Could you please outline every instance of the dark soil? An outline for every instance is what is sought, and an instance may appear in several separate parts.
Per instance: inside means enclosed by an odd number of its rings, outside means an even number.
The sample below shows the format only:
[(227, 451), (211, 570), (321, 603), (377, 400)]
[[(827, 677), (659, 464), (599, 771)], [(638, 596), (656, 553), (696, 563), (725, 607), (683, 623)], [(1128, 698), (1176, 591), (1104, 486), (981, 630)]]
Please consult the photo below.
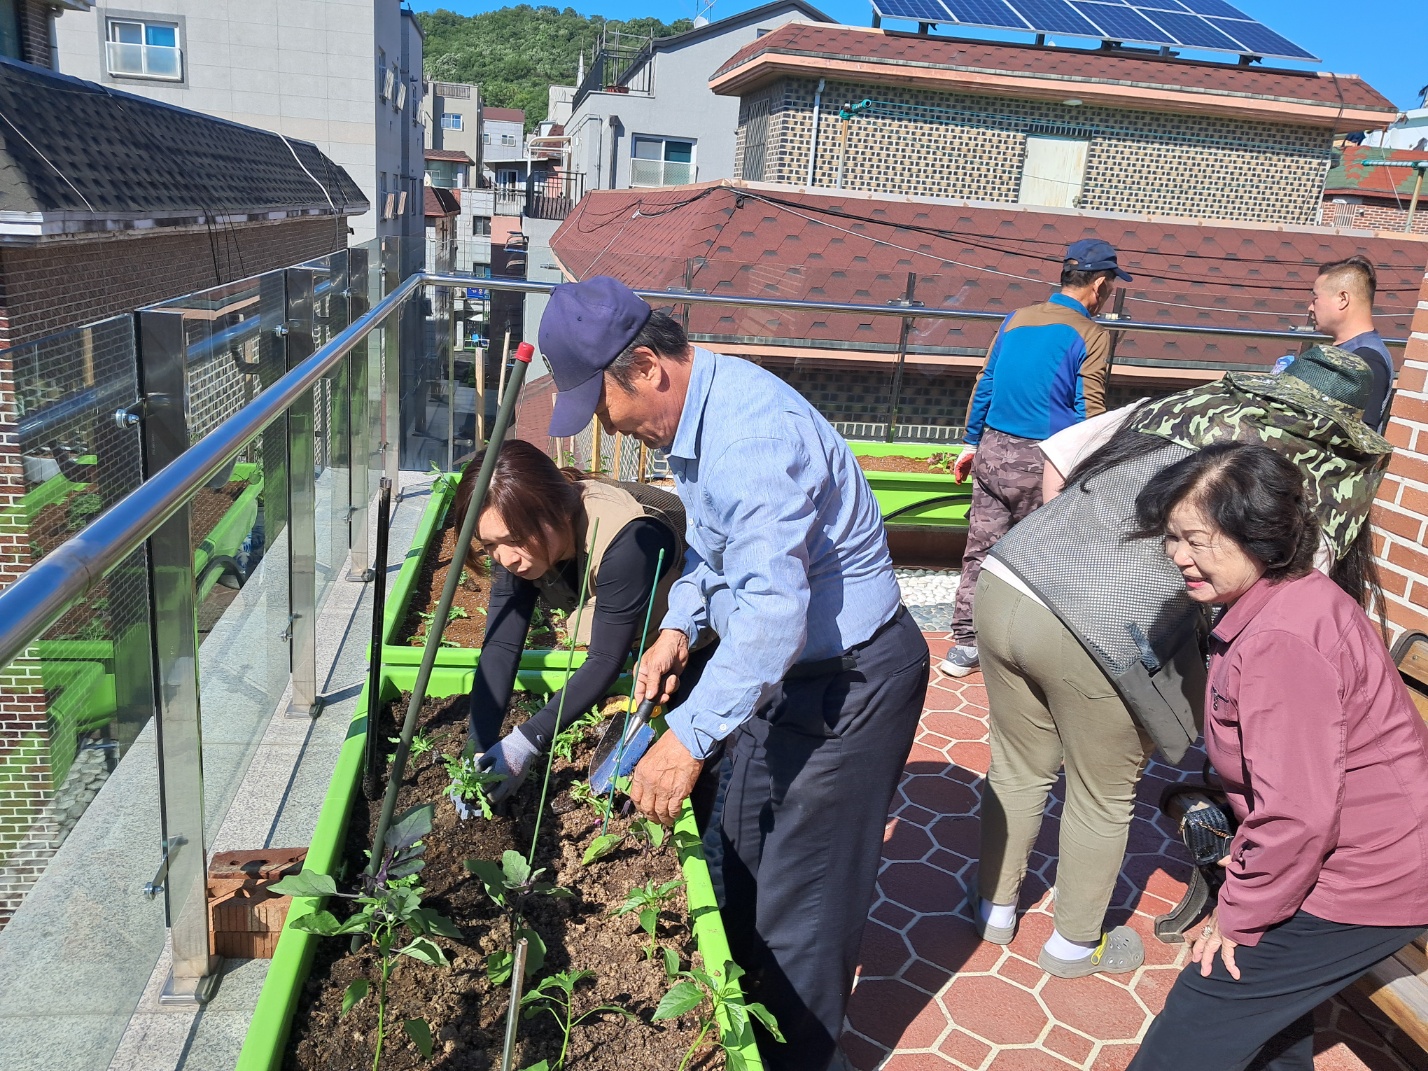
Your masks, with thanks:
[(931, 458), (915, 458), (904, 456), (886, 456), (880, 457), (858, 456), (857, 460), (863, 471), (873, 471), (950, 474), (956, 458), (956, 450), (943, 453), (934, 454)]
[[(480, 1071), (499, 1067), (510, 990), (491, 986), (484, 969), (485, 956), (508, 945), (507, 923), (463, 864), (466, 859), (499, 859), (504, 849), (529, 850), (541, 789), (541, 772), (533, 773), (514, 798), (509, 817), (458, 819), (446, 795), (449, 782), (439, 754), (457, 754), (464, 743), (465, 697), (426, 701), (421, 712), (421, 731), (434, 743), (433, 751), (411, 758), (396, 813), (422, 802), (438, 800), (432, 833), (427, 838), (424, 903), (451, 918), (466, 936), (462, 941), (436, 937), (453, 966), (443, 970), (400, 957), (388, 983), (388, 1033), (381, 1068)], [(575, 894), (570, 899), (543, 899), (529, 907), (527, 916), (549, 949), (545, 964), (526, 989), (548, 974), (569, 969), (594, 971), (595, 978), (577, 987), (577, 1013), (607, 1002), (626, 1008), (637, 1020), (606, 1013), (574, 1029), (566, 1064), (583, 1071), (673, 1071), (700, 1031), (696, 1017), (653, 1023), (650, 1016), (667, 987), (662, 961), (644, 959), (645, 936), (633, 916), (610, 918), (608, 914), (635, 886), (682, 877), (673, 845), (645, 851), (628, 842), (608, 858), (582, 869), (581, 857), (598, 830), (592, 810), (570, 799), (569, 786), (585, 776), (599, 728), (576, 751), (573, 765), (556, 760), (534, 863)], [(363, 1071), (371, 1067), (376, 1028), (378, 960), (371, 945), (351, 955), (348, 937), (319, 939), (311, 974), (302, 991), (284, 1064), (290, 1071)], [(554, 1067), (562, 1037), (553, 1017), (544, 1013), (520, 1023), (514, 1067), (523, 1069), (544, 1058)], [(349, 826), (345, 866), (353, 876), (363, 867), (381, 806), (358, 795)], [(683, 895), (660, 917), (659, 946), (675, 949), (685, 967), (695, 951)], [(435, 1038), (433, 1059), (426, 1063), (401, 1029), (403, 1019), (425, 1017)], [(339, 1015), (344, 991), (357, 977), (371, 980), (373, 992), (344, 1018)], [(405, 715), (409, 694), (382, 712), (383, 739), (397, 734), (394, 716)], [(723, 1065), (719, 1050), (709, 1041), (690, 1066), (706, 1071)], [(504, 730), (509, 731), (529, 713), (516, 710), (517, 698)], [(611, 831), (624, 830), (629, 819), (616, 817)], [(340, 889), (356, 883), (339, 877)]]
[[(429, 549), (416, 585), (407, 615), (395, 639), (396, 644), (421, 645), (425, 643), (428, 625), (422, 614), (433, 614), (447, 579), (458, 531), (449, 523), (442, 531), (439, 548), (434, 553)], [(466, 576), (456, 589), (451, 609), (465, 611), (466, 616), (455, 616), (450, 619), (442, 635), (445, 645), (470, 649), (479, 648), (484, 641), (487, 609), (490, 595), (489, 559), (482, 554), (483, 567), (478, 573), (463, 565)], [(557, 647), (559, 636), (549, 625), (551, 608), (542, 601), (537, 605), (541, 617), (533, 622), (525, 644), (527, 651)]]

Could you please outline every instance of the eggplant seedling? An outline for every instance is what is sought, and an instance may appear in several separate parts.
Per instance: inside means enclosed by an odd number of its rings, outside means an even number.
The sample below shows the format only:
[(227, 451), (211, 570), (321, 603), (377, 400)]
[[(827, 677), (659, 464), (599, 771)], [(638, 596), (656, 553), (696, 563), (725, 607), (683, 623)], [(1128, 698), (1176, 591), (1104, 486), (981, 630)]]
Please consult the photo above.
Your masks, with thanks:
[(539, 879), (546, 873), (544, 869), (532, 869), (520, 852), (505, 850), (499, 863), (491, 860), (465, 860), (464, 867), (479, 879), (488, 895), (506, 917), (510, 933), (509, 947), (494, 953), (486, 959), (486, 973), (493, 984), (501, 985), (510, 979), (513, 968), (515, 947), (521, 936), (529, 940), (525, 972), (528, 977), (538, 971), (544, 962), (546, 951), (542, 938), (529, 926), (525, 908), (532, 898), (542, 896), (565, 898), (574, 895), (567, 889)]
[[(331, 876), (306, 871), (284, 878), (270, 887), (281, 895), (312, 897), (339, 897), (352, 900), (358, 909), (343, 921), (324, 909), (290, 920), (293, 928), (326, 936), (361, 934), (376, 947), (379, 960), (376, 1039), (372, 1069), (378, 1071), (386, 1035), (387, 983), (396, 959), (402, 955), (430, 966), (450, 967), (442, 950), (429, 937), (434, 934), (457, 939), (463, 935), (451, 921), (420, 903), (424, 890), (418, 883), (418, 873), (424, 866), (425, 837), (431, 830), (434, 805), (426, 804), (408, 810), (394, 822), (385, 837), (381, 866), (374, 875), (363, 874), (361, 889), (353, 893), (340, 892)], [(430, 1058), (432, 1050), (431, 1030), (425, 1019), (404, 1019), (403, 1029), (425, 1058)], [(371, 987), (368, 978), (354, 980), (344, 993), (341, 1011), (343, 1016), (368, 995)]]
[(649, 937), (649, 941), (644, 950), (647, 961), (652, 959), (658, 950), (657, 931), (660, 912), (673, 904), (685, 883), (681, 880), (671, 880), (658, 886), (651, 880), (644, 885), (633, 888), (622, 902), (608, 913), (614, 918), (637, 912), (640, 926)]
[(604, 1013), (615, 1013), (630, 1019), (636, 1018), (631, 1012), (619, 1006), (609, 1004), (599, 1005), (575, 1016), (575, 989), (584, 981), (595, 978), (593, 972), (586, 970), (576, 971), (568, 970), (543, 978), (536, 987), (522, 997), (521, 1004), (525, 1008), (524, 1017), (529, 1020), (544, 1011), (552, 1016), (563, 1033), (560, 1053), (553, 1065), (543, 1060), (524, 1071), (561, 1071), (565, 1066), (571, 1035), (575, 1027), (591, 1017)]
[(490, 820), (495, 815), (488, 788), (504, 780), (506, 776), (478, 769), (474, 756), (463, 755), (443, 755), (443, 762), (451, 782), (450, 792), (454, 802), (457, 798), (467, 802), (476, 801), (484, 818)]
[[(664, 995), (652, 1016), (654, 1021), (678, 1017), (701, 1008), (700, 1031), (694, 1042), (686, 1051), (676, 1071), (684, 1071), (710, 1031), (714, 1030), (724, 1051), (727, 1071), (746, 1071), (748, 1065), (738, 1044), (752, 1016), (781, 1044), (784, 1040), (773, 1014), (761, 1003), (746, 1003), (736, 982), (745, 972), (731, 961), (727, 961), (722, 971), (708, 972), (696, 966), (684, 971), (671, 972), (672, 976), (681, 978)], [(729, 1025), (729, 1036), (718, 1035), (718, 1015), (722, 1011)]]

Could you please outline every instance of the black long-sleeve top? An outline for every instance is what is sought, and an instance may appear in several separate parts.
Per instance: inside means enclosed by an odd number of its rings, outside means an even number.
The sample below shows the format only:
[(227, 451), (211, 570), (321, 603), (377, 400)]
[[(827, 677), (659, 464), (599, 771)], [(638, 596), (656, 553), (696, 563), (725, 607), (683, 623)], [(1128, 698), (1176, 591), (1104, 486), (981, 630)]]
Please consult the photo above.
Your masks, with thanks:
[[(682, 564), (675, 561), (676, 539), (665, 525), (646, 519), (633, 520), (609, 544), (599, 564), (590, 642), (584, 663), (572, 674), (566, 685), (563, 716), (557, 724), (562, 692), (553, 693), (545, 707), (518, 730), (543, 751), (560, 730), (595, 705), (618, 676), (643, 626), (660, 552), (664, 551), (663, 575)], [(492, 562), (492, 586), (487, 615), (487, 628), (470, 699), (469, 730), (479, 752), (497, 743), (538, 596), (538, 587)], [(572, 590), (579, 591), (580, 579), (575, 559), (558, 564)], [(657, 630), (660, 622), (651, 620), (651, 630)]]

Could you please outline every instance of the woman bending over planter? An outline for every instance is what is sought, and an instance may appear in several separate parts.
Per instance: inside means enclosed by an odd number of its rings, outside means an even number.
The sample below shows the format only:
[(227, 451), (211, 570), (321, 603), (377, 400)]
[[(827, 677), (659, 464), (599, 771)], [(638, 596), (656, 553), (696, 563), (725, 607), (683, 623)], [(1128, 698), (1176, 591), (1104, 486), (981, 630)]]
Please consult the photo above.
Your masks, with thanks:
[[(678, 575), (683, 556), (684, 511), (676, 495), (646, 485), (614, 482), (561, 469), (534, 445), (519, 439), (502, 443), (477, 528), (477, 540), (492, 561), (492, 581), (485, 636), (470, 698), (469, 731), (483, 769), (506, 777), (490, 790), (491, 803), (501, 803), (521, 785), (533, 759), (542, 754), (560, 731), (595, 705), (608, 691), (639, 641), (653, 587), (656, 605), (649, 619), (658, 627), (670, 585)], [(591, 556), (588, 597), (573, 641), (588, 646), (586, 658), (561, 691), (556, 692), (540, 712), (502, 739), (499, 735), (538, 597), (574, 616), (587, 554)], [(465, 516), (485, 452), (468, 463), (457, 489), (454, 506), (456, 517)], [(466, 564), (475, 569), (480, 557), (475, 542), (466, 552)], [(656, 567), (662, 569), (656, 589)]]
[(1227, 608), (1211, 635), (1205, 730), (1206, 748), (1238, 819), (1217, 907), (1195, 941), (1191, 957), (1130, 1066), (1131, 1071), (1237, 1071), (1263, 1051), (1261, 1065), (1280, 1071), (1313, 1071), (1313, 1008), (1413, 939), (1428, 923), (1428, 891), (1422, 872), (1428, 853), (1428, 734), (1375, 627), (1351, 595), (1311, 567), (1320, 534), (1297, 466), (1264, 446), (1228, 444), (1206, 449), (1166, 468), (1149, 482), (1135, 504), (1142, 536), (1163, 535), (1165, 554), (1181, 573), (1190, 599)]

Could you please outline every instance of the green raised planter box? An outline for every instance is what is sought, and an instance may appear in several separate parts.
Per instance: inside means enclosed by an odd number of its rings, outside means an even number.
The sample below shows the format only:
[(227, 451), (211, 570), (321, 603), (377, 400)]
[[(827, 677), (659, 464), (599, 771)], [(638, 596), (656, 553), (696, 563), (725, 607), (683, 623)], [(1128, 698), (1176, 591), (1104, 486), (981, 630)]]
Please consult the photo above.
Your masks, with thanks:
[[(279, 1071), (301, 989), (308, 976), (319, 936), (291, 927), (290, 922), (322, 907), (321, 899), (295, 898), (290, 908), (240, 1054), (235, 1071)], [(368, 688), (364, 686), (330, 783), (303, 867), (308, 870), (337, 877), (352, 803), (360, 789), (360, 777), (371, 699)], [(693, 934), (705, 966), (718, 967), (732, 959), (692, 810), (687, 801), (675, 829), (691, 835), (677, 838)], [(761, 1071), (763, 1066), (750, 1027), (735, 1037), (725, 1016), (719, 1016), (726, 1043), (739, 1049), (751, 1071)], [(403, 689), (384, 671), (378, 704), (396, 698)], [(439, 697), (460, 693), (448, 689), (441, 683), (455, 678), (433, 676), (428, 696)]]
[[(888, 526), (912, 526), (951, 529), (965, 529), (972, 496), (971, 480), (958, 484), (951, 473), (911, 473), (865, 470), (865, 475), (879, 504), (881, 515)], [(959, 448), (948, 444), (928, 444), (849, 441), (855, 456), (929, 458), (936, 453), (955, 453)]]
[(234, 466), (232, 479), (246, 481), (247, 485), (225, 514), (194, 551), (194, 574), (198, 581), (197, 600), (202, 602), (220, 577), (221, 570), (216, 569), (205, 575), (205, 570), (210, 562), (220, 558), (238, 556), (244, 541), (256, 522), (259, 506), (258, 501), (263, 491), (263, 480), (260, 466), (252, 463), (241, 463)]

